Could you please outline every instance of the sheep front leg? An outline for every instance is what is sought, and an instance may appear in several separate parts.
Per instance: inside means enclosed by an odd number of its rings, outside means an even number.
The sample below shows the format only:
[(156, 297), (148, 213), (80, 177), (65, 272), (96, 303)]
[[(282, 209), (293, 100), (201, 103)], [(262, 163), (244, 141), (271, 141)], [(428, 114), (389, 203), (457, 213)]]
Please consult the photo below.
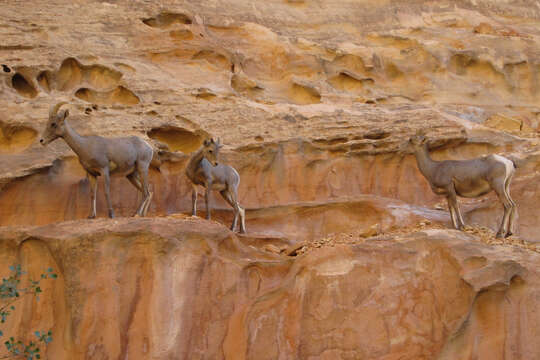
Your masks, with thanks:
[(463, 219), (460, 212), (457, 200), (457, 197), (453, 183), (447, 190), (447, 199), (448, 203), (451, 213), (453, 224), (455, 229), (461, 230), (465, 227)]
[(110, 181), (109, 170), (108, 168), (104, 168), (102, 172), (104, 179), (105, 194), (108, 208), (108, 214), (110, 218), (114, 218), (114, 212), (110, 196)]
[(96, 207), (97, 187), (97, 177), (94, 176), (89, 173), (86, 173), (87, 177), (89, 181), (90, 186), (91, 204), (91, 209), (90, 214), (87, 218), (92, 219), (96, 218)]
[(193, 184), (192, 187), (192, 216), (196, 216), (197, 214), (197, 199), (198, 195), (197, 190), (197, 186)]
[(449, 197), (447, 197), (448, 208), (449, 210), (452, 223), (452, 226), (456, 229), (458, 229), (457, 224), (457, 222), (455, 212), (451, 201)]
[(206, 219), (209, 220), (211, 219), (210, 208), (210, 196), (212, 185), (212, 183), (211, 182), (207, 182), (206, 185), (205, 199), (206, 209)]

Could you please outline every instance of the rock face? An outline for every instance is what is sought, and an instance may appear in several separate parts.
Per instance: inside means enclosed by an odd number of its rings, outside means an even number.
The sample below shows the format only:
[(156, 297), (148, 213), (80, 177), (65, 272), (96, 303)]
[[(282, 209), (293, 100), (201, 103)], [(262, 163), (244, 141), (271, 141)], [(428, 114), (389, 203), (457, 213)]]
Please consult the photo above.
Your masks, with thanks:
[[(56, 221), (84, 218), (88, 213), (89, 195), (84, 176), (70, 149), (60, 139), (44, 149), (38, 143), (50, 105), (64, 99), (70, 103), (72, 124), (80, 133), (116, 136), (135, 134), (166, 145), (172, 151), (189, 154), (208, 136), (220, 137), (226, 145), (222, 159), (239, 169), (242, 179), (239, 199), (249, 208), (255, 209), (369, 194), (397, 199), (416, 205), (432, 207), (439, 201), (417, 170), (406, 144), (409, 137), (420, 129), (426, 129), (436, 158), (460, 159), (501, 152), (521, 159), (512, 190), (520, 207), (520, 235), (530, 241), (536, 240), (535, 204), (539, 200), (538, 177), (538, 38), (534, 25), (540, 15), (535, 6), (510, 5), (503, 1), (364, 3), (353, 1), (325, 2), (279, 0), (259, 3), (219, 0), (210, 5), (180, 0), (159, 5), (150, 1), (80, 2), (38, 1), (22, 11), (19, 3), (3, 5), (0, 85), (3, 111), (0, 120), (0, 225), (46, 224)], [(151, 174), (156, 197), (150, 213), (164, 215), (189, 209), (187, 179), (183, 176), (184, 156), (165, 163), (161, 174)], [(487, 201), (471, 201), (464, 205), (467, 219), (495, 229), (501, 212), (493, 194)], [(113, 200), (118, 214), (126, 216), (134, 212), (137, 194), (125, 179), (114, 180)], [(98, 196), (100, 213), (104, 215), (103, 196)]]
[(24, 334), (35, 328), (52, 328), (54, 340), (47, 350), (47, 357), (57, 359), (104, 359), (111, 358), (160, 359), (482, 359), (535, 359), (540, 353), (540, 317), (537, 312), (540, 289), (538, 266), (540, 254), (517, 247), (486, 245), (477, 237), (455, 231), (434, 229), (399, 235), (358, 238), (311, 248), (300, 256), (290, 257), (264, 251), (249, 237), (239, 238), (221, 225), (196, 218), (170, 218), (75, 221), (41, 227), (5, 227), (0, 230), (2, 262), (20, 262), (33, 276), (49, 266), (58, 269), (59, 279), (47, 283), (40, 302), (27, 302), (13, 316), (20, 324), (8, 324), (10, 332)]
[[(22, 336), (38, 328), (52, 328), (56, 338), (46, 351), (52, 359), (540, 359), (538, 299), (538, 205), (540, 198), (540, 32), (540, 10), (534, 1), (478, 0), (442, 1), (273, 0), (153, 1), (143, 0), (79, 1), (40, 0), (27, 3), (7, 2), (0, 9), (0, 216), (1, 272), (18, 261), (35, 274), (52, 265), (61, 277), (46, 288), (41, 303), (26, 303), (5, 330)], [(112, 202), (119, 220), (84, 221), (90, 210), (89, 185), (75, 155), (61, 139), (44, 148), (39, 143), (51, 104), (67, 100), (71, 125), (82, 134), (99, 134), (107, 137), (137, 135), (166, 151), (160, 171), (150, 170), (153, 198), (148, 219), (129, 219), (139, 203), (137, 192), (125, 178), (112, 178)], [(479, 199), (459, 199), (466, 223), (476, 225), (466, 233), (452, 231), (445, 200), (433, 194), (408, 147), (408, 139), (419, 130), (425, 130), (434, 159), (466, 159), (495, 153), (507, 155), (518, 167), (510, 189), (519, 211), (516, 236), (502, 244), (491, 239), (502, 218), (502, 206), (493, 193)], [(215, 223), (183, 216), (191, 210), (190, 186), (183, 170), (191, 153), (210, 135), (226, 143), (220, 160), (235, 167), (241, 175), (239, 200), (247, 209), (248, 236), (239, 237), (225, 229), (233, 215), (218, 193), (213, 195)], [(98, 218), (107, 216), (101, 185), (98, 194)]]

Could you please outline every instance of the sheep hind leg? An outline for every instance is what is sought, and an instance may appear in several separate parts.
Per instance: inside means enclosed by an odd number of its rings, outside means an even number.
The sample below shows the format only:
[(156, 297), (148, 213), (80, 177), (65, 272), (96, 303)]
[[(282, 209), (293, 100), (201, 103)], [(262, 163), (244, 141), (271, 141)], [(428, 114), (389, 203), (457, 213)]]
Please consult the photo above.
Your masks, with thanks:
[(149, 192), (149, 195), (145, 203), (145, 205), (143, 211), (143, 216), (146, 216), (150, 205), (153, 198), (153, 192)]
[(509, 189), (513, 174), (512, 174), (506, 179), (505, 184), (505, 193), (512, 205), (512, 208), (510, 213), (508, 227), (506, 237), (513, 235), (514, 227), (514, 221), (517, 214), (517, 206), (516, 204), (511, 197)]
[(234, 215), (232, 223), (230, 229), (231, 231), (235, 231), (237, 224), (239, 212), (237, 208), (232, 200), (229, 190), (226, 189), (226, 190), (219, 191), (221, 195), (226, 201), (233, 209)]
[[(137, 190), (143, 194), (143, 190), (142, 185), (139, 180), (137, 172), (134, 172), (126, 176), (126, 177), (130, 182)], [(134, 216), (138, 216), (140, 209), (144, 202), (144, 196), (143, 199), (139, 205), (138, 209), (134, 215)]]
[(138, 210), (137, 214), (140, 216), (145, 216), (151, 201), (153, 194), (149, 191), (148, 176), (148, 170), (149, 164), (137, 163), (137, 169), (138, 177), (141, 183), (143, 191), (144, 200)]
[(497, 238), (503, 238), (508, 236), (509, 228), (509, 221), (513, 206), (513, 202), (507, 194), (505, 190), (505, 181), (501, 179), (497, 179), (493, 184), (493, 188), (500, 200), (503, 205), (504, 209), (504, 213), (502, 221), (499, 229), (496, 235)]
[(237, 198), (237, 187), (230, 191), (230, 193), (231, 199), (234, 204), (235, 209), (238, 214), (240, 218), (240, 233), (244, 234), (246, 233), (245, 218), (245, 211), (240, 205)]
[(451, 214), (453, 224), (455, 229), (463, 230), (464, 226), (464, 222), (458, 206), (457, 197), (453, 184), (452, 187), (447, 190), (447, 199), (449, 207)]
[(458, 204), (456, 199), (455, 208), (458, 224), (459, 229), (462, 230), (465, 228), (465, 224), (463, 218)]
[(135, 188), (143, 194), (143, 199), (142, 199), (136, 212), (134, 215), (135, 217), (140, 216), (140, 215), (144, 210), (145, 206), (148, 202), (144, 199), (144, 191), (137, 172), (134, 172), (129, 175), (125, 176)]
[(453, 207), (449, 198), (447, 198), (448, 206), (452, 223), (452, 226), (456, 229), (458, 229), (456, 217), (455, 211)]

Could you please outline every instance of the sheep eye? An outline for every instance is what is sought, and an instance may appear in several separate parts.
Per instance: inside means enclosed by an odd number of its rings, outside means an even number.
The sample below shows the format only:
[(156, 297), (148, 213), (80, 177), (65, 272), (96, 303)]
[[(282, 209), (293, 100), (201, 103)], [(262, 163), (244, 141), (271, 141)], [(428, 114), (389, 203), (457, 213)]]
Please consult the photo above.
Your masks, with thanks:
[(56, 127), (56, 123), (51, 123), (51, 127), (54, 128)]
[(211, 150), (209, 150), (209, 153), (213, 153), (213, 151)]

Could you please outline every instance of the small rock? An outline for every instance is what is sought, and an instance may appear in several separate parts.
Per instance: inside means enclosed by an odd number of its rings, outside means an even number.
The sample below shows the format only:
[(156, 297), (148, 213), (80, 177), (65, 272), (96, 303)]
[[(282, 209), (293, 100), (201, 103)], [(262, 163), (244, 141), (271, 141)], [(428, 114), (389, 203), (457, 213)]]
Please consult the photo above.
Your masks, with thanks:
[(280, 254), (280, 249), (276, 246), (272, 244), (265, 244), (262, 248), (264, 251), (277, 254)]
[(373, 225), (359, 236), (364, 237), (370, 237), (375, 236), (381, 233), (380, 229), (380, 225), (377, 223)]

